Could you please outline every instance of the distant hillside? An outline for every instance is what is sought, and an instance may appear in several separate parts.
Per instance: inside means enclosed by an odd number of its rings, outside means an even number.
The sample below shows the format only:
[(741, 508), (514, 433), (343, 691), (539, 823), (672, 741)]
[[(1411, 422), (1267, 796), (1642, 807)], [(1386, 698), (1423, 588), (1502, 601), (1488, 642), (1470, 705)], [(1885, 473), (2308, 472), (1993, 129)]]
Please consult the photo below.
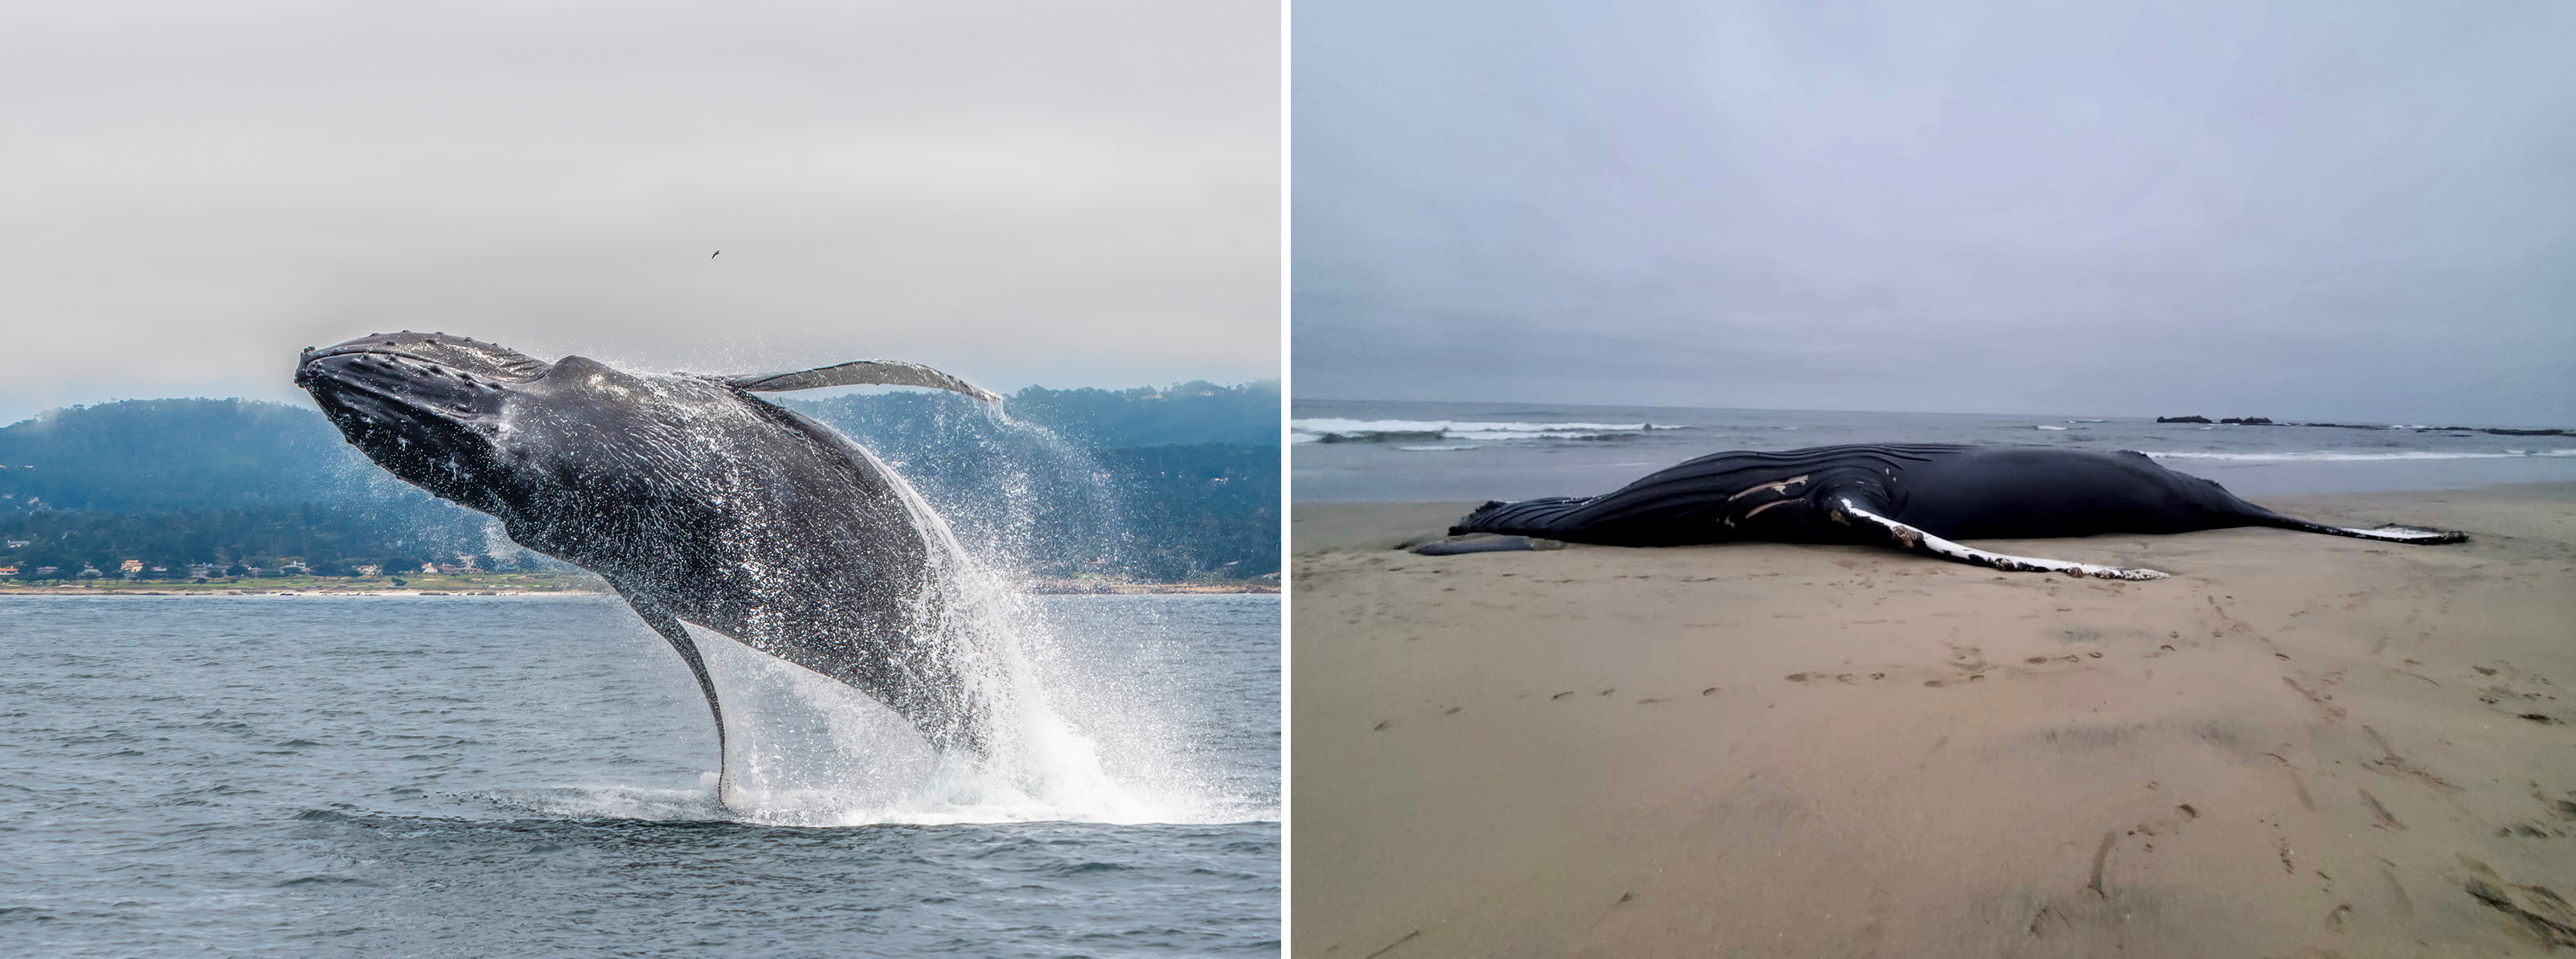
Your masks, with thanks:
[[(75, 577), (84, 566), (113, 571), (126, 558), (177, 571), (194, 562), (273, 569), (298, 559), (325, 575), (345, 575), (352, 565), (376, 565), (393, 570), (417, 569), (423, 562), (456, 562), (458, 556), (497, 554), (505, 566), (539, 559), (507, 542), (496, 544), (484, 534), (485, 519), (458, 508), (433, 503), (431, 513), (367, 502), (314, 503), (296, 505), (193, 509), (163, 512), (42, 511), (1, 516), (0, 566), (19, 566), (22, 578), (35, 578), (35, 570), (55, 566), (63, 578)], [(491, 560), (477, 560), (478, 568), (497, 568)]]
[[(1225, 387), (1196, 381), (1164, 389), (1142, 388), (1120, 391), (1094, 389), (1052, 390), (1032, 386), (1008, 397), (998, 410), (1001, 419), (1043, 428), (1075, 447), (1097, 449), (1209, 444), (1276, 446), (1280, 441), (1280, 394), (1277, 380)], [(808, 401), (775, 395), (768, 398), (849, 432), (879, 438), (909, 431), (942, 431), (996, 421), (996, 407), (950, 392), (902, 392)]]
[(20, 509), (31, 498), (58, 510), (147, 511), (209, 506), (257, 506), (346, 499), (394, 492), (376, 487), (374, 467), (343, 441), (337, 430), (311, 408), (233, 399), (165, 399), (130, 401), (53, 410), (0, 430), (0, 503)]
[[(1049, 574), (1094, 572), (1166, 581), (1213, 574), (1249, 576), (1278, 571), (1278, 388), (1275, 382), (1226, 387), (1193, 382), (1170, 390), (1021, 390), (998, 415), (992, 406), (947, 393), (893, 393), (785, 403), (849, 433), (912, 481), (970, 545), (1005, 566)], [(263, 566), (292, 557), (316, 564), (455, 552), (487, 552), (486, 519), (395, 480), (344, 443), (327, 421), (310, 408), (240, 400), (171, 399), (122, 402), (58, 410), (0, 429), (0, 535), (29, 544), (0, 550), (0, 566), (68, 565), (136, 558), (156, 563), (239, 562)]]

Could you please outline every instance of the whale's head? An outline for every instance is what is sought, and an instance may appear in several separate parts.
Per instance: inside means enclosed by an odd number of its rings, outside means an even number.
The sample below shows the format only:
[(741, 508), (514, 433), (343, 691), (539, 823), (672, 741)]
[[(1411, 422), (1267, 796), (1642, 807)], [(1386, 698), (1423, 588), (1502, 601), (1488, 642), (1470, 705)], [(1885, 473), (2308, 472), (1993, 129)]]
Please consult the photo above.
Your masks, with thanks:
[(349, 442), (391, 473), (444, 498), (488, 512), (497, 512), (489, 481), (502, 473), (502, 437), (527, 393), (553, 373), (555, 366), (501, 346), (443, 334), (407, 332), (371, 335), (326, 348), (307, 348), (299, 359), (295, 379)]
[(639, 483), (670, 490), (689, 460), (703, 459), (697, 438), (727, 419), (755, 416), (740, 395), (716, 382), (690, 376), (631, 373), (577, 355), (546, 363), (502, 346), (443, 333), (377, 334), (302, 353), (295, 379), (351, 443), (392, 474), (443, 498), (500, 517), (519, 535), (523, 518), (588, 513), (598, 499), (634, 500)]

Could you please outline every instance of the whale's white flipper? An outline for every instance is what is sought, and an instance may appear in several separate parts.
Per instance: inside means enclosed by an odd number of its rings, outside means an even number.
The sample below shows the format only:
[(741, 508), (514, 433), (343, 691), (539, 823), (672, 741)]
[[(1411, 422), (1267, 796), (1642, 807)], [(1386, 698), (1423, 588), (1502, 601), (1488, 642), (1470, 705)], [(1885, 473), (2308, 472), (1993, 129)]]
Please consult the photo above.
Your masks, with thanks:
[(975, 386), (959, 378), (919, 364), (900, 361), (862, 360), (798, 371), (740, 375), (708, 375), (704, 377), (744, 390), (771, 392), (855, 385), (889, 385), (927, 387), (955, 391), (989, 402), (999, 402), (1003, 396)]
[(2122, 580), (2150, 580), (2167, 578), (2169, 574), (2149, 569), (2131, 569), (2048, 559), (2010, 556), (1972, 548), (1944, 539), (1912, 526), (1872, 513), (1847, 496), (1835, 500), (1835, 512), (1856, 521), (1884, 529), (1899, 547), (1921, 550), (1955, 561), (2011, 571), (2055, 572), (2069, 575)]
[(2387, 525), (2377, 528), (2367, 529), (2335, 527), (2340, 534), (2360, 538), (2393, 542), (2416, 543), (2442, 543), (2457, 542), (2465, 537), (2455, 532), (2425, 529), (2395, 525)]

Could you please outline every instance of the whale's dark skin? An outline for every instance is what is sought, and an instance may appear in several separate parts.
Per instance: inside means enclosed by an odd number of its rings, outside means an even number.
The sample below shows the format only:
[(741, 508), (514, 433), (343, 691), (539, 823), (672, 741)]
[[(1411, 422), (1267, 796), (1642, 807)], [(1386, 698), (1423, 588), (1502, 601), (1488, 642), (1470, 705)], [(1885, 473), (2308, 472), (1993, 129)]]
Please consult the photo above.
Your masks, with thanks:
[(442, 334), (379, 334), (303, 354), (295, 378), (351, 443), (395, 475), (441, 497), (497, 517), (515, 542), (600, 574), (679, 652), (697, 678), (723, 735), (723, 711), (702, 656), (680, 622), (693, 623), (850, 685), (891, 707), (939, 749), (983, 754), (992, 716), (971, 670), (982, 658), (948, 647), (953, 603), (942, 566), (955, 560), (945, 530), (897, 476), (841, 434), (747, 392), (861, 382), (936, 386), (997, 398), (937, 372), (901, 363), (861, 363), (791, 374), (731, 377), (629, 373), (576, 355), (549, 364), (495, 345)]
[[(1623, 546), (1668, 546), (1754, 540), (1800, 543), (1892, 544), (1982, 566), (2127, 579), (2161, 578), (2164, 573), (1993, 554), (1960, 546), (1949, 540), (2074, 537), (2111, 533), (2167, 534), (2246, 526), (2264, 526), (2406, 543), (2456, 543), (2466, 534), (2394, 526), (2368, 530), (2332, 527), (2284, 516), (2236, 497), (2215, 482), (2166, 469), (2142, 453), (1921, 444), (1837, 446), (1774, 452), (1724, 451), (1661, 470), (1604, 496), (1486, 503), (1450, 530), (1452, 535), (1487, 533)], [(1421, 550), (1435, 554), (1512, 548), (1508, 541), (1427, 545)]]

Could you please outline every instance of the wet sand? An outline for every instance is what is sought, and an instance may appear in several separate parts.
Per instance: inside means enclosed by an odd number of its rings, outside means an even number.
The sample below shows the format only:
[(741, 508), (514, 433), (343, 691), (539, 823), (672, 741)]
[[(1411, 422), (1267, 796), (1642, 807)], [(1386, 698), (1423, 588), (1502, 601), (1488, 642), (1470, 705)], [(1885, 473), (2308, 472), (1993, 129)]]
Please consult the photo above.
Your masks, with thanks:
[(1388, 549), (1445, 527), (1467, 504), (1296, 504), (1293, 512), (1293, 949), (1298, 956), (1374, 959), (1476, 955), (1994, 955), (2281, 956), (2542, 955), (2576, 937), (2576, 623), (2576, 483), (2264, 500), (2284, 512), (2348, 526), (2401, 521), (2470, 531), (2471, 544), (2415, 547), (2271, 530), (1977, 543), (2006, 553), (2153, 567), (2174, 579), (2130, 584), (1993, 571), (1880, 549), (1752, 544), (1658, 550), (1592, 548), (1431, 558)]

